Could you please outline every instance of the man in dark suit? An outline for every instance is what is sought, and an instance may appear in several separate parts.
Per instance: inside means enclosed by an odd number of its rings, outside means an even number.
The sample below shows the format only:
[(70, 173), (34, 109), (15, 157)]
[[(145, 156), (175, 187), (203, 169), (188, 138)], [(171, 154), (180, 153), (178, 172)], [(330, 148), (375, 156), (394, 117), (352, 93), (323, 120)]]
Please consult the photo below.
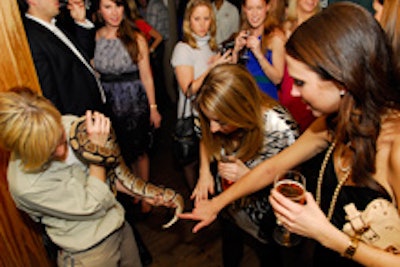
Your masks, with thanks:
[(25, 11), (22, 6), (22, 12), (26, 11), (25, 15), (22, 16), (33, 59), (43, 94), (46, 97), (59, 109), (62, 114), (66, 114), (83, 115), (87, 109), (105, 112), (104, 107), (105, 99), (103, 91), (94, 71), (90, 65), (89, 60), (93, 54), (94, 42), (94, 25), (86, 19), (86, 11), (85, 6), (82, 0), (69, 0), (67, 6), (70, 13), (70, 17), (75, 21), (70, 28), (71, 32), (67, 33), (64, 29), (55, 25), (55, 18), (59, 13), (59, 0), (23, 0), (27, 6)]

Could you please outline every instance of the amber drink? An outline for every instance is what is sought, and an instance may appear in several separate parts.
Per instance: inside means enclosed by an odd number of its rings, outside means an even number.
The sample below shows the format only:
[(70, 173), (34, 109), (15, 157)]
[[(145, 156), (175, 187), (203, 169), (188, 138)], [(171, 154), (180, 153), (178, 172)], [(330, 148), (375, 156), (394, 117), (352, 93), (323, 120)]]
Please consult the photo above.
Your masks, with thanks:
[[(280, 174), (275, 178), (274, 184), (274, 188), (283, 195), (293, 201), (301, 204), (305, 204), (305, 178), (300, 172), (291, 170)], [(300, 243), (301, 237), (297, 235), (291, 233), (283, 226), (277, 221), (278, 226), (274, 229), (273, 236), (275, 241), (279, 244), (283, 246), (290, 247), (294, 246)]]

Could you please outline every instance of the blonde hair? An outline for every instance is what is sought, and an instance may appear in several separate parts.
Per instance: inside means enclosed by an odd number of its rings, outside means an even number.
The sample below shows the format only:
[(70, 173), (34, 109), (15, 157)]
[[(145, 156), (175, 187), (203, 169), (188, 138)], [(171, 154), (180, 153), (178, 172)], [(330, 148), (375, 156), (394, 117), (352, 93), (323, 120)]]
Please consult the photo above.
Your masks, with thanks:
[[(296, 21), (298, 18), (297, 10), (298, 2), (300, 0), (288, 0), (288, 5), (286, 13), (286, 20), (289, 21)], [(318, 3), (316, 7), (314, 8), (313, 13), (315, 14), (320, 11), (321, 11), (321, 5), (319, 0)]]
[(190, 0), (187, 4), (185, 11), (183, 22), (183, 40), (189, 44), (193, 48), (198, 48), (195, 38), (194, 38), (192, 30), (190, 26), (190, 19), (195, 9), (200, 6), (205, 6), (209, 9), (211, 16), (211, 21), (209, 33), (211, 38), (208, 43), (212, 51), (216, 51), (218, 47), (216, 41), (216, 20), (214, 12), (212, 8), (211, 2), (208, 0)]
[(50, 160), (64, 133), (63, 127), (61, 121), (61, 115), (57, 109), (45, 98), (36, 94), (27, 88), (22, 87), (20, 88), (14, 88), (8, 92), (0, 92), (0, 129), (0, 144), (4, 149), (12, 152), (15, 157), (21, 159), (24, 171), (35, 171), (40, 169)]
[[(264, 133), (265, 127), (263, 118), (264, 114), (263, 110), (274, 107), (277, 103), (271, 98), (261, 92), (251, 74), (242, 65), (222, 64), (212, 69), (205, 79), (195, 103), (199, 112), (202, 134), (202, 139), (209, 153), (210, 158), (214, 158), (219, 159), (221, 147), (224, 147), (229, 154), (235, 151), (237, 157), (244, 161), (249, 160), (255, 156), (262, 147), (264, 139)], [(238, 128), (233, 134), (228, 135), (217, 133), (212, 133), (210, 129), (210, 121), (203, 111), (211, 112), (219, 121)]]
[(380, 23), (385, 32), (388, 39), (392, 47), (393, 53), (394, 53), (393, 57), (396, 58), (395, 64), (397, 67), (398, 71), (400, 71), (400, 0), (384, 0), (383, 2), (382, 15), (380, 21)]

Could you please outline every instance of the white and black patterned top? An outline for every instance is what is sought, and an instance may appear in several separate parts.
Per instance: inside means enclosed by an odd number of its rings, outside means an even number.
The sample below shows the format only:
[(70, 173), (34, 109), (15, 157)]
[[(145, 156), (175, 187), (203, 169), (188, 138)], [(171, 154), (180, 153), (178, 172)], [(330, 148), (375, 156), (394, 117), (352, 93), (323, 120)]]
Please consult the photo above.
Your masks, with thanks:
[[(252, 158), (244, 163), (248, 168), (252, 169), (265, 160), (277, 154), (281, 151), (295, 142), (299, 134), (298, 126), (288, 111), (283, 107), (278, 105), (269, 110), (264, 113), (264, 124), (265, 126), (263, 146), (259, 153)], [(275, 223), (275, 219), (268, 199), (270, 186), (248, 196), (242, 198), (234, 202), (226, 209), (229, 215), (237, 225), (257, 239), (262, 242), (266, 242), (265, 234), (260, 231), (260, 226), (265, 223), (266, 219), (270, 219)], [(216, 179), (217, 189), (221, 179), (217, 175)]]

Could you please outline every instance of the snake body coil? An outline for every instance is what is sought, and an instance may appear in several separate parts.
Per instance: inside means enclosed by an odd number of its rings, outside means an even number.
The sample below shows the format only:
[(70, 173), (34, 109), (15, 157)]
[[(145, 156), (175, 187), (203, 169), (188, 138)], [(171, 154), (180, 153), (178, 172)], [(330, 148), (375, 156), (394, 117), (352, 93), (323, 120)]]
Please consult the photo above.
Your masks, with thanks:
[(108, 178), (112, 180), (117, 179), (129, 190), (136, 196), (146, 198), (153, 198), (157, 196), (161, 196), (165, 202), (170, 202), (174, 203), (176, 207), (174, 217), (167, 223), (163, 225), (163, 228), (168, 228), (174, 224), (178, 219), (178, 214), (182, 213), (184, 206), (184, 201), (182, 196), (173, 190), (168, 188), (163, 188), (147, 182), (140, 178), (135, 176), (126, 165), (121, 155), (119, 146), (116, 141), (116, 137), (112, 128), (104, 148), (91, 143), (87, 135), (86, 126), (86, 117), (84, 116), (74, 121), (71, 126), (69, 136), (71, 147), (80, 159), (85, 162), (111, 167), (111, 169), (108, 173)]

